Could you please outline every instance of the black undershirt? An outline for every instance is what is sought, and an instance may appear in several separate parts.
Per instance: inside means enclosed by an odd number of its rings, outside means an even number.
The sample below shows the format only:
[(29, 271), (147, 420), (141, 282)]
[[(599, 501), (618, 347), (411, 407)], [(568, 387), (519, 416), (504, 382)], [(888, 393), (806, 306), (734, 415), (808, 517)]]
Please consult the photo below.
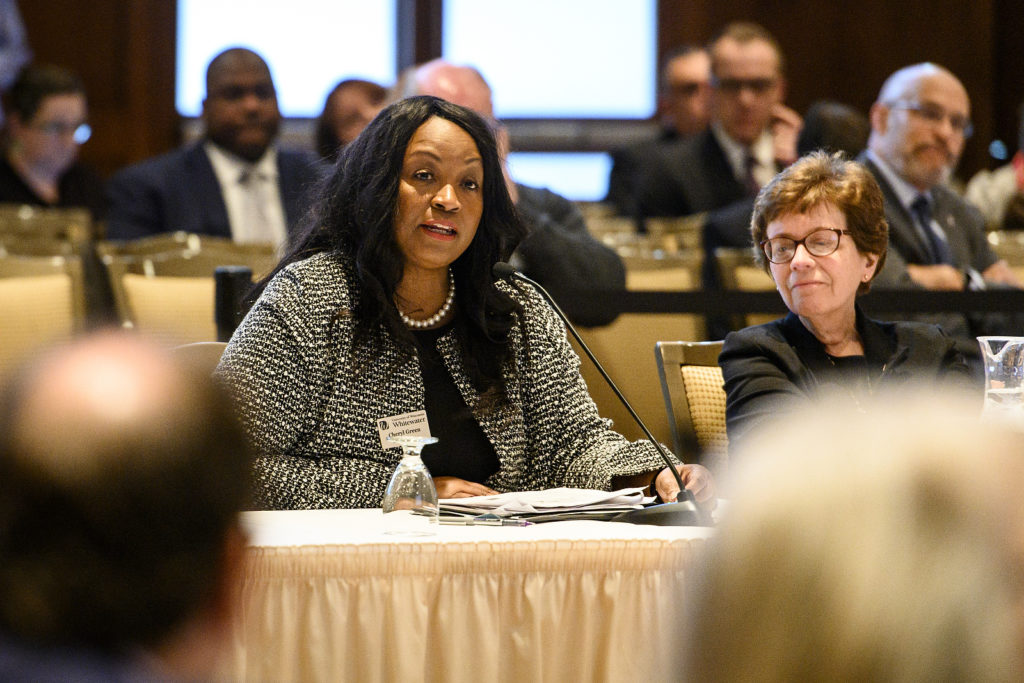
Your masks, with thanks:
[(438, 339), (451, 329), (451, 323), (437, 329), (412, 331), (419, 346), (420, 362), (425, 391), (425, 406), (431, 435), (439, 439), (438, 443), (426, 446), (422, 453), (422, 459), (433, 477), (450, 476), (481, 484), (498, 470), (499, 464), (496, 452), (463, 399), (458, 388), (445, 367), (437, 346)]
[(839, 356), (828, 355), (829, 360), (843, 379), (845, 385), (853, 395), (859, 398), (869, 396), (871, 392), (870, 380), (873, 374), (877, 375), (878, 369), (872, 367), (865, 355)]

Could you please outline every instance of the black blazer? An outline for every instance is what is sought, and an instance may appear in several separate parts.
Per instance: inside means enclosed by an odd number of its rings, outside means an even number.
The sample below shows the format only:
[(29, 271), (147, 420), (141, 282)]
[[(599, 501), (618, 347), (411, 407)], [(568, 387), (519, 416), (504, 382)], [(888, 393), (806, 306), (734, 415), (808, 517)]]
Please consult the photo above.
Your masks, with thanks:
[[(782, 319), (730, 333), (725, 339), (719, 359), (726, 393), (726, 421), (731, 450), (762, 425), (777, 417), (785, 406), (801, 406), (829, 391), (851, 392), (848, 383), (829, 359), (821, 342), (802, 324), (797, 316), (791, 313)], [(981, 392), (980, 382), (971, 372), (956, 343), (937, 326), (912, 322), (878, 322), (867, 317), (857, 308), (857, 326), (871, 373), (871, 389), (897, 386), (915, 381)]]
[[(110, 207), (107, 220), (107, 237), (111, 239), (132, 239), (179, 230), (231, 238), (231, 233), (226, 206), (215, 173), (201, 142), (124, 168), (110, 180), (107, 190)], [(290, 150), (278, 150), (279, 187), (288, 231), (293, 232), (307, 206), (306, 193), (320, 176), (319, 162), (312, 153)]]
[(747, 196), (747, 188), (735, 178), (726, 156), (709, 128), (696, 135), (660, 146), (637, 168), (637, 198), (638, 210), (642, 216), (683, 216), (724, 207)]

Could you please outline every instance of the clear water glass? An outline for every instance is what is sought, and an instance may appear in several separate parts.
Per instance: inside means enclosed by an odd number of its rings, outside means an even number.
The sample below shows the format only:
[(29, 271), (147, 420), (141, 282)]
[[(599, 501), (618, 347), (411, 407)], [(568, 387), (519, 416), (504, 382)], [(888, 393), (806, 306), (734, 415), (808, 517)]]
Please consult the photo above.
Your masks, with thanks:
[(983, 413), (986, 418), (1017, 423), (1024, 426), (1024, 337), (1006, 337), (984, 336), (978, 338), (985, 366), (985, 399)]
[(382, 506), (385, 522), (385, 533), (412, 536), (436, 534), (439, 512), (437, 495), (433, 480), (421, 457), (422, 447), (438, 442), (436, 437), (395, 436), (388, 439), (389, 443), (394, 443), (402, 448), (402, 459), (391, 478), (384, 495)]

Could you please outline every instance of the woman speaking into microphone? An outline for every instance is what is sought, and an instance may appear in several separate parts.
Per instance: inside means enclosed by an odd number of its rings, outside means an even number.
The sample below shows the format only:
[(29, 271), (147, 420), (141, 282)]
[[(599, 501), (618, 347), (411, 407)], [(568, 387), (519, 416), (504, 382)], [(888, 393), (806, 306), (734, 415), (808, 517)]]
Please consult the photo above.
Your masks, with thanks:
[[(260, 454), (255, 465), (260, 507), (279, 509), (377, 507), (401, 454), (384, 446), (383, 425), (398, 419), (418, 426), (441, 441), (422, 452), (441, 498), (559, 487), (609, 489), (652, 482), (663, 499), (674, 500), (678, 487), (652, 443), (627, 441), (597, 414), (560, 320), (535, 291), (492, 279), (492, 265), (505, 259), (524, 234), (505, 186), (494, 138), (487, 124), (472, 111), (433, 97), (413, 97), (386, 108), (343, 152), (320, 190), (302, 235), (272, 275), (227, 347), (218, 370), (240, 399), (244, 418)], [(699, 502), (714, 498), (710, 474), (700, 465), (678, 465), (682, 480)]]

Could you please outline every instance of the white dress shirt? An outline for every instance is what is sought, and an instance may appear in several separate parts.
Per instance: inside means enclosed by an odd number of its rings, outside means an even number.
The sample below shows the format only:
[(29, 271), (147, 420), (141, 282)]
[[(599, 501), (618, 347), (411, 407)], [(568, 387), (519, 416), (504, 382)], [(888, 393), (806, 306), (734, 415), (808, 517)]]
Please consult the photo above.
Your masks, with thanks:
[(710, 129), (723, 150), (736, 179), (740, 182), (745, 184), (747, 179), (747, 157), (752, 156), (754, 162), (752, 170), (752, 174), (758, 186), (762, 187), (768, 183), (778, 171), (774, 157), (774, 144), (770, 132), (766, 130), (748, 147), (731, 138), (719, 122), (713, 122)]
[(287, 239), (287, 230), (285, 216), (280, 194), (276, 149), (272, 147), (255, 163), (248, 162), (224, 150), (211, 142), (205, 142), (204, 147), (219, 183), (226, 207), (233, 240), (240, 243), (270, 242), (280, 249)]

